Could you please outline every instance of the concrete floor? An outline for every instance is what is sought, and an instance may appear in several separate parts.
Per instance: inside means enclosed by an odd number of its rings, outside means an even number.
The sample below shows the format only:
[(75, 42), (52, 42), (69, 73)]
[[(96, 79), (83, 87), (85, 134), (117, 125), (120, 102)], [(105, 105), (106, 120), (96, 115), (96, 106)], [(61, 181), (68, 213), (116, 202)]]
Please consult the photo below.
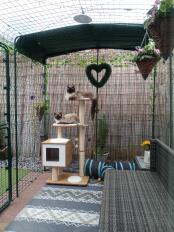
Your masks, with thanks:
[(38, 193), (42, 186), (44, 186), (46, 181), (51, 174), (47, 172), (46, 172), (38, 176), (37, 180), (32, 183), (28, 188), (20, 194), (20, 197), (11, 202), (10, 206), (5, 209), (0, 215), (0, 232), (4, 231), (4, 230), (6, 227), (15, 217), (24, 207), (34, 196)]

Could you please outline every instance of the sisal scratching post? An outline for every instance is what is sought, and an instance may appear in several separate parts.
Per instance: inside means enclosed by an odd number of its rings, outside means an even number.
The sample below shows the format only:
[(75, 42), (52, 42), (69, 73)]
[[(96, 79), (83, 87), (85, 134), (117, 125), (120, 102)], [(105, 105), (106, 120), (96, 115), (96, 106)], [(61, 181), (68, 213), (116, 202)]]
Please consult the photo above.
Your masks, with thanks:
[(80, 124), (79, 133), (79, 163), (80, 173), (79, 173), (82, 178), (84, 175), (84, 170), (85, 154), (85, 128), (84, 124), (85, 114), (85, 100), (80, 100), (79, 103), (79, 120)]

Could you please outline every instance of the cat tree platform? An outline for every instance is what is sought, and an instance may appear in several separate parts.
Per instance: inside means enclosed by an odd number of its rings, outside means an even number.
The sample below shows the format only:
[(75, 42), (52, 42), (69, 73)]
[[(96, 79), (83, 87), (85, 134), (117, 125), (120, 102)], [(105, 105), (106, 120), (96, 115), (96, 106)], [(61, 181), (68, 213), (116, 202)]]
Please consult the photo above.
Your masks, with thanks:
[(66, 123), (68, 124), (63, 123), (65, 124), (61, 123), (63, 124), (59, 123), (54, 123), (53, 126), (56, 127), (67, 128), (72, 127), (76, 127), (80, 124), (78, 123), (74, 123), (70, 124)]
[(77, 122), (75, 125), (75, 123), (73, 124), (64, 124), (54, 123), (53, 126), (56, 127), (57, 127), (57, 136), (58, 138), (62, 138), (63, 136), (63, 131), (61, 131), (65, 128), (73, 128), (78, 126)]
[(58, 127), (62, 128), (66, 128), (77, 127), (81, 126), (85, 127), (89, 126), (87, 124), (83, 124), (77, 123), (70, 124), (66, 123), (68, 124), (55, 123), (51, 126), (56, 127), (60, 128)]
[(77, 182), (73, 182), (73, 183), (68, 181), (68, 178), (72, 177), (75, 176), (73, 177), (78, 177), (79, 175), (79, 173), (72, 173), (64, 172), (60, 174), (58, 180), (52, 180), (50, 177), (46, 182), (46, 184), (50, 184), (51, 186), (51, 184), (60, 185), (66, 185), (70, 186), (68, 185), (77, 186), (84, 186), (84, 187), (88, 185), (89, 179), (89, 178), (90, 177), (86, 176), (81, 177), (81, 180)]
[(91, 99), (89, 98), (81, 98), (77, 99), (77, 101), (91, 101)]
[(57, 136), (58, 138), (62, 138), (63, 134), (63, 129), (65, 128), (69, 128), (82, 127), (86, 127), (89, 125), (86, 125), (78, 123), (68, 124), (55, 123), (51, 126), (56, 127), (57, 127)]

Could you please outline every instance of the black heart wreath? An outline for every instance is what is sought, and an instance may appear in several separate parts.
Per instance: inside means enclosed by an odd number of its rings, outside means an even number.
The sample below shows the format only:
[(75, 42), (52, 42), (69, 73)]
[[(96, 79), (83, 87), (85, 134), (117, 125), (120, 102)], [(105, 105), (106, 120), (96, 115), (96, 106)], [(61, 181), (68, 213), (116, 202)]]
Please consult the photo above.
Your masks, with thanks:
[[(99, 88), (103, 87), (108, 80), (111, 74), (111, 67), (110, 65), (106, 63), (103, 63), (98, 65), (96, 64), (91, 64), (86, 67), (86, 74), (88, 78), (92, 85), (93, 85), (98, 88)], [(105, 72), (101, 80), (99, 81), (97, 81), (94, 77), (92, 73), (92, 70), (95, 70), (97, 74), (98, 73), (99, 73), (103, 70), (105, 70)]]

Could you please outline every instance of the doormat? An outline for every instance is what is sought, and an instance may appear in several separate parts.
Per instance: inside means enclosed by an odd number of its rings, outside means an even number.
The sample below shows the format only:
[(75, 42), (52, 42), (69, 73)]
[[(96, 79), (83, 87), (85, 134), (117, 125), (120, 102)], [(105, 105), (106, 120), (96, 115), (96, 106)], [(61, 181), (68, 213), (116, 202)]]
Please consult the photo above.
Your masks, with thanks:
[(60, 186), (47, 186), (43, 187), (39, 193), (32, 199), (30, 203), (26, 205), (24, 209), (19, 213), (11, 224), (6, 228), (6, 232), (59, 232), (70, 232), (74, 231), (79, 232), (97, 232), (98, 230), (99, 217), (102, 197), (102, 193), (103, 185), (99, 183), (90, 184), (86, 187)]

